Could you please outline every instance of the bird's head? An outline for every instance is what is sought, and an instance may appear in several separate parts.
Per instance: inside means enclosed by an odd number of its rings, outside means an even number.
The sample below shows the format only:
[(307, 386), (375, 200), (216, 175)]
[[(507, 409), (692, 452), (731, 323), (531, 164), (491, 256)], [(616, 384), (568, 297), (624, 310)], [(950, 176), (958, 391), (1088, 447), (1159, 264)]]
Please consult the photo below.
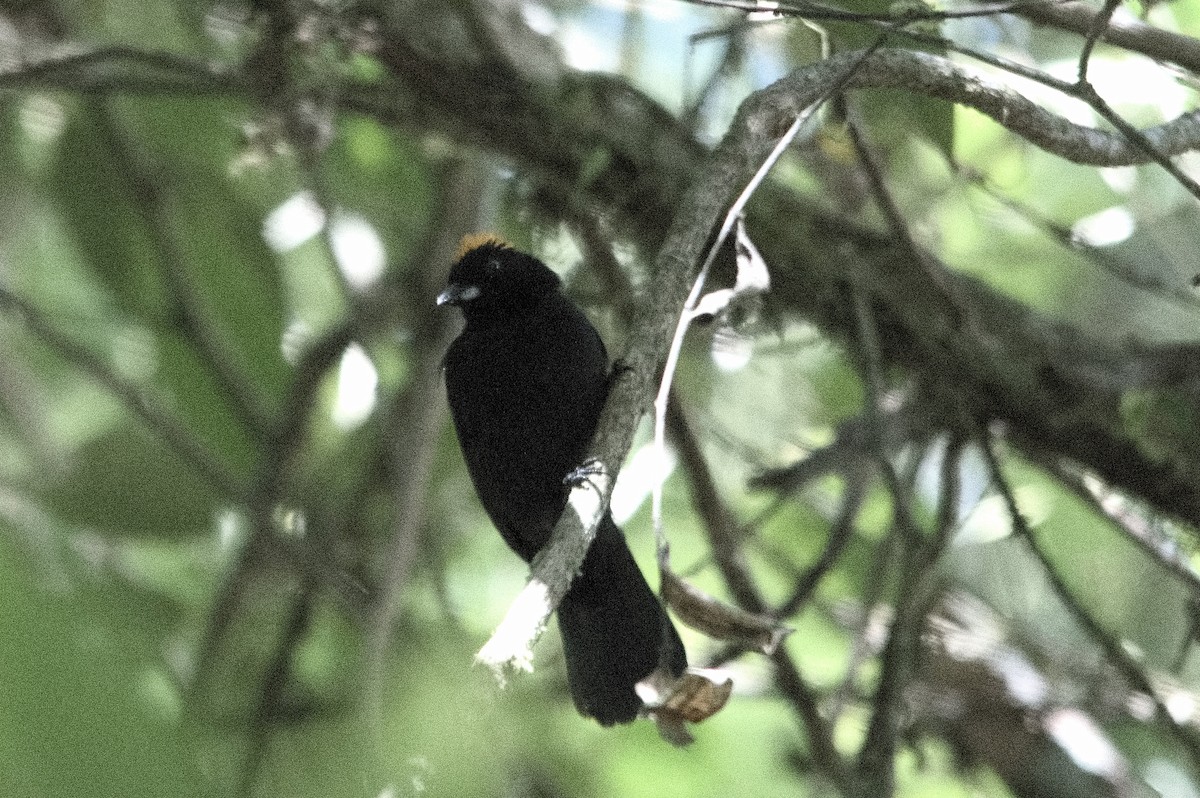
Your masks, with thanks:
[(492, 313), (518, 313), (533, 307), (547, 293), (558, 289), (561, 281), (554, 272), (533, 256), (514, 250), (503, 239), (490, 235), (470, 235), (465, 237), (460, 245), (457, 261), (451, 269), (447, 288), (437, 297), (437, 305), (458, 305), (467, 318), (482, 317)]

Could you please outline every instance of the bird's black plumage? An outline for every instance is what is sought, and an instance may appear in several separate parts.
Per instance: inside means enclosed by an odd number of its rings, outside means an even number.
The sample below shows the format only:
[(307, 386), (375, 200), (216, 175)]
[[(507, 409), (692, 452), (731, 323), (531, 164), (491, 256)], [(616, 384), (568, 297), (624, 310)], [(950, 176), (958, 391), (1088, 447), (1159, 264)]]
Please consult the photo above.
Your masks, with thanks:
[[(481, 503), (509, 546), (528, 562), (545, 544), (566, 502), (563, 478), (581, 465), (606, 397), (608, 382), (607, 354), (600, 337), (585, 315), (561, 292), (559, 278), (539, 260), (491, 239), (466, 251), (450, 272), (448, 287), (437, 302), (461, 307), (467, 325), (450, 347), (445, 362), (447, 394), (462, 452)], [(618, 527), (606, 512), (582, 567), (557, 610), (571, 691), (578, 710), (605, 725), (633, 721), (642, 705), (634, 685), (662, 664), (675, 676), (686, 667), (686, 656), (678, 634), (636, 564)]]

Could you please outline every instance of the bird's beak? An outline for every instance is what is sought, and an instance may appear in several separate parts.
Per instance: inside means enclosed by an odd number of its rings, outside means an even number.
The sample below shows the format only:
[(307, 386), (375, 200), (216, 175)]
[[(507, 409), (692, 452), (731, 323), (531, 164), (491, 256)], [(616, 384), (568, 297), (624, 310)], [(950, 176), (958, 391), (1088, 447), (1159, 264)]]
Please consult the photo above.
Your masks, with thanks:
[(478, 286), (456, 283), (452, 283), (436, 298), (436, 305), (460, 305), (480, 297), (481, 292)]

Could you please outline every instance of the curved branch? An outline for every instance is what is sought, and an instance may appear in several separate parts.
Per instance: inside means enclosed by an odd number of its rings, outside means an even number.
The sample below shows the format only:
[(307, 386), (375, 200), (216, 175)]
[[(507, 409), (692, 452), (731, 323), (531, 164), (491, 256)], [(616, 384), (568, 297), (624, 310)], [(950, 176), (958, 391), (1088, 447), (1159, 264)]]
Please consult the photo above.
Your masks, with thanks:
[(59, 88), (132, 94), (220, 94), (243, 95), (250, 87), (238, 72), (217, 62), (202, 60), (167, 51), (150, 51), (122, 45), (52, 56), (32, 61), (14, 69), (0, 70), (0, 89), (27, 88)]
[[(962, 67), (942, 57), (914, 51), (887, 48), (866, 59), (849, 82), (850, 89), (883, 88), (900, 89), (973, 108), (1042, 149), (1076, 163), (1097, 166), (1124, 166), (1148, 163), (1152, 158), (1118, 134), (1074, 124), (1047, 110), (1014, 91), (968, 72)], [(781, 119), (789, 118), (811, 103), (857, 55), (851, 51), (798, 70), (748, 99), (743, 106), (743, 124), (766, 132)], [(1192, 111), (1169, 122), (1142, 130), (1149, 143), (1170, 157), (1200, 147), (1200, 111)]]
[(60, 330), (36, 307), (4, 287), (0, 287), (0, 311), (10, 313), (22, 323), (33, 338), (53, 351), (67, 363), (80, 370), (111, 395), (129, 412), (143, 421), (147, 428), (195, 472), (208, 485), (227, 500), (242, 501), (246, 494), (242, 478), (192, 434), (186, 426), (149, 392), (142, 387), (115, 373), (103, 360), (84, 345)]
[(978, 440), (994, 484), (1004, 503), (1012, 530), (1040, 565), (1051, 589), (1078, 626), (1083, 630), (1132, 689), (1143, 694), (1152, 701), (1155, 711), (1152, 719), (1169, 733), (1186, 749), (1194, 768), (1200, 770), (1200, 734), (1192, 727), (1176, 720), (1140, 663), (1126, 651), (1120, 640), (1100, 623), (1088, 610), (1068, 584), (1034, 533), (1019, 506), (1014, 491), (1001, 466), (991, 439), (986, 431), (981, 431)]
[[(1155, 160), (1144, 149), (1122, 135), (1070, 123), (1012, 90), (972, 74), (945, 58), (915, 51), (890, 48), (864, 59), (847, 86), (852, 89), (896, 88), (974, 108), (1044, 150), (1080, 164), (1109, 167), (1142, 164)], [(245, 97), (250, 85), (237, 73), (197, 60), (121, 46), (54, 58), (0, 74), (0, 88), (51, 87), (130, 94), (213, 93)], [(448, 99), (439, 94), (450, 90), (460, 113), (471, 113), (474, 128), (485, 131), (492, 127), (488, 117), (502, 114), (510, 137), (523, 126), (512, 124), (515, 118), (543, 129), (543, 140), (562, 141), (562, 135), (546, 136), (546, 129), (573, 127), (572, 120), (555, 124), (530, 108), (508, 102), (523, 85), (497, 86), (506, 82), (490, 63), (458, 69), (465, 74), (411, 86), (422, 100)], [(742, 107), (765, 117), (793, 117), (830, 86), (862, 53), (850, 51), (797, 70), (768, 88), (749, 97)], [(1200, 147), (1200, 112), (1194, 111), (1141, 132), (1147, 143), (1168, 157)], [(348, 110), (367, 111), (386, 121), (413, 109), (410, 103), (400, 103), (392, 92), (379, 93), (377, 86), (348, 85), (341, 101)], [(445, 65), (427, 61), (416, 64), (417, 54), (403, 42), (392, 42), (380, 55), (401, 80), (415, 65), (447, 76)], [(678, 162), (700, 155), (693, 141), (681, 150), (648, 142), (640, 143), (656, 156), (669, 150), (676, 168), (668, 170), (677, 179), (685, 171)], [(605, 97), (605, 86), (564, 85), (564, 90), (591, 94), (595, 107), (606, 108), (615, 96)], [(480, 105), (465, 101), (473, 85), (498, 95)], [(635, 102), (641, 115), (648, 110)], [(511, 75), (517, 85), (524, 82)]]
[[(1119, 135), (1073, 124), (1046, 110), (1016, 92), (973, 75), (945, 58), (915, 51), (890, 48), (866, 58), (849, 82), (849, 89), (897, 88), (974, 108), (1043, 149), (1077, 163), (1100, 166), (1123, 166), (1147, 163), (1152, 158)], [(46, 59), (20, 68), (0, 72), (0, 88), (45, 86), (135, 94), (178, 93), (225, 93), (244, 96), (249, 86), (238, 73), (198, 59), (119, 46)], [(862, 53), (850, 51), (797, 70), (767, 89), (750, 96), (742, 106), (779, 103), (777, 111), (791, 117), (810, 104)], [(1152, 145), (1170, 157), (1200, 147), (1200, 112), (1193, 111), (1165, 124), (1146, 129), (1143, 134)], [(388, 102), (375, 93), (374, 85), (348, 88), (347, 106), (361, 110), (374, 104), (385, 118), (392, 115), (376, 103)], [(413, 54), (397, 46), (382, 55), (394, 65)], [(1073, 10), (1065, 15), (1074, 27), (1088, 21)], [(497, 74), (481, 66), (491, 77), (482, 86), (495, 85)], [(1034, 17), (1045, 12), (1022, 8), (1021, 13)], [(506, 110), (503, 103), (492, 103), (493, 110)], [(1104, 37), (1110, 38), (1114, 29), (1110, 26)], [(752, 103), (756, 96), (766, 103)]]
[[(696, 436), (675, 394), (667, 417), (672, 439), (679, 448), (683, 467), (688, 476), (694, 505), (700, 519), (718, 571), (739, 607), (756, 614), (769, 613), (769, 607), (748, 571), (745, 555), (736, 536), (734, 514), (721, 498), (713, 475)], [(780, 692), (791, 704), (804, 726), (813, 764), (818, 771), (845, 792), (851, 784), (851, 774), (833, 742), (832, 720), (820, 713), (814, 690), (804, 678), (786, 646), (780, 645), (769, 655), (776, 666), (775, 680)]]
[[(1121, 14), (1111, 16), (1100, 35), (1102, 40), (1116, 46), (1195, 71), (1200, 71), (1200, 40), (1161, 29)], [(1084, 3), (1034, 3), (1011, 8), (1011, 13), (1021, 16), (1036, 24), (1065, 30), (1087, 36), (1103, 13)]]
[[(881, 50), (865, 58), (861, 51), (845, 53), (800, 69), (746, 98), (723, 140), (682, 199), (655, 263), (655, 274), (647, 287), (646, 300), (634, 320), (629, 348), (616, 374), (588, 457), (604, 465), (606, 480), (598, 498), (585, 486), (577, 487), (571, 498), (587, 498), (586, 512), (566, 511), (534, 567), (525, 592), (479, 656), (496, 670), (528, 667), (531, 648), (583, 560), (595, 523), (606, 505), (610, 486), (630, 448), (637, 423), (654, 393), (663, 353), (668, 350), (678, 314), (689, 294), (710, 235), (739, 191), (798, 115), (844, 78), (848, 67), (858, 62), (858, 68), (846, 84), (850, 88), (900, 88), (976, 108), (1044, 149), (1080, 163), (1115, 165), (1147, 162), (1146, 154), (1117, 135), (1073, 124), (1009, 90), (973, 76), (945, 58), (904, 50)], [(1200, 141), (1200, 113), (1191, 113), (1171, 123), (1147, 129), (1143, 135), (1168, 154), (1185, 151)]]

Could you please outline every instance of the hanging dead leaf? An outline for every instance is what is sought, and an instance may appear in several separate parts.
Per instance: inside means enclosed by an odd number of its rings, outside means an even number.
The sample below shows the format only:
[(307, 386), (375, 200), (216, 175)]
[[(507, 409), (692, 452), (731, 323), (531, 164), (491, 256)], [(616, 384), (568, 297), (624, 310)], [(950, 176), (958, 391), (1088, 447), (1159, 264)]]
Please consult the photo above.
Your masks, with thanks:
[(770, 616), (752, 613), (721, 601), (686, 582), (667, 567), (660, 567), (662, 596), (668, 606), (684, 624), (713, 638), (736, 643), (759, 650), (768, 655), (773, 654), (782, 640), (793, 630)]
[(733, 682), (726, 672), (714, 669), (688, 668), (677, 678), (659, 669), (637, 684), (637, 691), (646, 706), (645, 711), (655, 722), (661, 737), (674, 745), (681, 746), (689, 744), (694, 739), (687, 727), (687, 723), (698, 723), (712, 716), (725, 706), (732, 692)]

